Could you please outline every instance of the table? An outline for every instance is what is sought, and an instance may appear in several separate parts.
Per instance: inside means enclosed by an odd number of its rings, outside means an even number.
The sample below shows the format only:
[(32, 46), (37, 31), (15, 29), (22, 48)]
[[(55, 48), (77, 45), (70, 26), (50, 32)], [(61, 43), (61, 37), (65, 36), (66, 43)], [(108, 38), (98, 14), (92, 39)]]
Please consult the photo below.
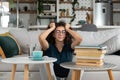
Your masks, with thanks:
[(59, 65), (65, 68), (73, 70), (72, 71), (72, 80), (81, 80), (81, 77), (85, 69), (86, 70), (99, 70), (97, 71), (102, 70), (106, 70), (108, 72), (109, 78), (110, 80), (114, 80), (113, 74), (112, 73), (112, 69), (116, 67), (116, 65), (109, 63), (104, 63), (103, 66), (98, 67), (92, 66), (84, 66), (76, 65), (76, 63), (74, 62), (66, 62), (62, 63)]
[(48, 75), (48, 79), (51, 80), (53, 80), (52, 77), (50, 69), (50, 64), (49, 63), (57, 61), (57, 59), (56, 58), (48, 57), (47, 56), (42, 58), (44, 59), (40, 61), (34, 61), (30, 59), (28, 58), (30, 57), (20, 57), (6, 58), (1, 60), (1, 62), (12, 64), (13, 64), (12, 69), (11, 80), (14, 80), (16, 70), (17, 64), (24, 64), (24, 80), (29, 80), (29, 76), (28, 78), (29, 72), (29, 64), (46, 64), (47, 71)]

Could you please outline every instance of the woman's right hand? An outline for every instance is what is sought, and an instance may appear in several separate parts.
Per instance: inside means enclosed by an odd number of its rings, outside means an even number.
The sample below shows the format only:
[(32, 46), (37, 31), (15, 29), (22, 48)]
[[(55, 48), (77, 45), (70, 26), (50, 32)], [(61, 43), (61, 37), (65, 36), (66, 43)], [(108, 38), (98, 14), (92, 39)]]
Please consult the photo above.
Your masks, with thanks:
[(51, 27), (54, 31), (55, 27), (55, 23), (53, 22), (51, 23), (50, 24), (50, 29)]

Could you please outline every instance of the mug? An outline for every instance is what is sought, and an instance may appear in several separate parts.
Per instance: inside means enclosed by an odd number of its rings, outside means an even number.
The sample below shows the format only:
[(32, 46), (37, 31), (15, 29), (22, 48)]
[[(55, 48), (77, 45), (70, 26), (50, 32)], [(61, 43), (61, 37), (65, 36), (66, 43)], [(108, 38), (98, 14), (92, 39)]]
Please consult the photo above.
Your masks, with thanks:
[(33, 51), (32, 54), (33, 58), (42, 58), (43, 54), (43, 51)]

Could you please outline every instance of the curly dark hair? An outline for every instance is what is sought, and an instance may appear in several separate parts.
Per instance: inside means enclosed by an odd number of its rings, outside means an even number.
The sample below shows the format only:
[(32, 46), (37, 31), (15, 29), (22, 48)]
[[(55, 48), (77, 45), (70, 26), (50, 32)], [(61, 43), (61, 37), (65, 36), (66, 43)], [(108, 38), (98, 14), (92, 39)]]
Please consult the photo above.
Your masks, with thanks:
[[(52, 44), (55, 44), (55, 38), (53, 36), (54, 31), (53, 31), (48, 35), (47, 40), (48, 42)], [(72, 36), (67, 32), (66, 31), (66, 36), (64, 42), (64, 43), (69, 44), (73, 43), (72, 42)], [(56, 28), (61, 26), (65, 27), (66, 23), (62, 21), (61, 21), (57, 23), (55, 23)], [(49, 29), (51, 27), (48, 25), (47, 29)], [(70, 29), (72, 29), (71, 27)]]

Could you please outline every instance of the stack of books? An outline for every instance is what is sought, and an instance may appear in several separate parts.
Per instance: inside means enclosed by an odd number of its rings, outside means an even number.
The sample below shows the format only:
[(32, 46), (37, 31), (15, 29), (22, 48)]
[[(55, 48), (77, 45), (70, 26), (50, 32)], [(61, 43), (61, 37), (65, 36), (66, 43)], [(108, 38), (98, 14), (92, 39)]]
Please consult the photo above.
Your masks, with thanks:
[(104, 62), (103, 59), (106, 52), (106, 48), (108, 47), (104, 46), (77, 46), (75, 47), (76, 59), (76, 64), (79, 65), (92, 66), (99, 66), (103, 65)]

